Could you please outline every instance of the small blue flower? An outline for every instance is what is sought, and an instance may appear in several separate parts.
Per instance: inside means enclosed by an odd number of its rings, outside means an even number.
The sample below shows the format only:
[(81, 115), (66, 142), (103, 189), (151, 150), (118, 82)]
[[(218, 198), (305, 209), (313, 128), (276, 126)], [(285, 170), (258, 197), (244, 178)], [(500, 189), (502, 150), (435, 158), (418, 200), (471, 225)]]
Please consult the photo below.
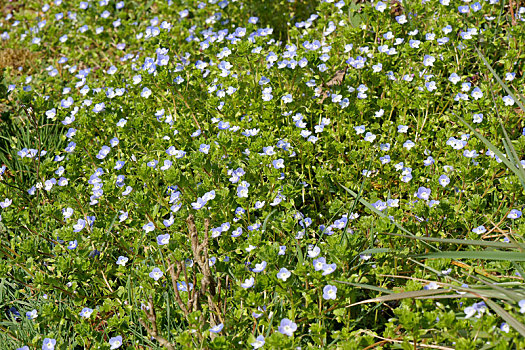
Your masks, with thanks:
[(164, 223), (165, 227), (171, 227), (169, 226), (173, 225), (175, 219), (172, 214), (171, 216), (170, 214), (170, 218), (166, 220), (163, 220), (163, 225)]
[(198, 210), (202, 208), (203, 208), (206, 203), (207, 202), (200, 197), (198, 197), (196, 202), (191, 203), (193, 209)]
[(291, 94), (287, 94), (282, 97), (282, 101), (285, 103), (289, 103), (293, 101), (292, 95)]
[(272, 163), (275, 169), (280, 169), (285, 167), (284, 164), (284, 160), (282, 159), (276, 159), (278, 160), (274, 160)]
[(484, 301), (480, 301), (482, 302), (475, 303), (471, 306), (467, 307), (463, 310), (466, 315), (465, 319), (467, 319), (475, 315), (476, 315), (476, 318), (481, 318), (483, 314), (488, 310)]
[(434, 290), (439, 289), (439, 285), (435, 282), (433, 281), (429, 283), (422, 288), (425, 290)]
[(149, 222), (143, 226), (143, 230), (144, 229), (146, 233), (148, 233), (154, 230), (155, 230), (155, 226), (153, 222)]
[(396, 16), (395, 19), (399, 24), (403, 24), (407, 23), (406, 15), (399, 15), (401, 16)]
[(119, 215), (119, 222), (121, 222), (125, 221), (128, 217), (128, 212), (121, 212), (121, 215)]
[(285, 268), (281, 268), (277, 274), (277, 278), (282, 280), (285, 281), (291, 276), (291, 272), (287, 269)]
[(119, 256), (117, 260), (116, 264), (122, 266), (126, 266), (124, 265), (128, 262), (129, 258), (124, 256)]
[(252, 345), (254, 350), (263, 347), (265, 343), (265, 339), (264, 336), (260, 335), (255, 339), (255, 341), (249, 344)]
[(242, 233), (243, 232), (242, 227), (238, 227), (237, 229), (233, 230), (233, 231), (231, 235), (233, 237), (239, 237)]
[(33, 320), (37, 318), (38, 317), (38, 313), (36, 309), (33, 310), (28, 312), (26, 312), (26, 317), (31, 320)]
[(251, 269), (252, 271), (257, 273), (261, 272), (266, 268), (267, 264), (267, 262), (265, 261), (260, 262), (262, 263), (255, 264), (255, 268)]
[(82, 309), (79, 315), (82, 317), (87, 318), (89, 318), (93, 312), (93, 309), (85, 307), (85, 308)]
[(94, 109), (93, 107), (93, 112), (98, 113), (99, 113), (105, 110), (105, 104), (106, 103), (103, 102), (95, 104)]
[(323, 288), (323, 298), (326, 300), (331, 300), (329, 299), (335, 300), (337, 296), (336, 297), (337, 290), (337, 286), (327, 285)]
[(141, 97), (148, 98), (152, 93), (152, 92), (149, 88), (145, 87), (144, 87), (141, 93)]
[(470, 10), (469, 6), (459, 6), (458, 8), (458, 12), (464, 14), (464, 13), (468, 13)]
[(435, 63), (435, 58), (433, 56), (429, 55), (425, 55), (423, 61), (423, 65), (426, 66), (433, 66), (434, 61)]
[(319, 247), (317, 246), (309, 245), (308, 248), (307, 254), (309, 258), (314, 258), (318, 256), (319, 255), (321, 251)]
[(476, 100), (477, 100), (483, 97), (483, 94), (480, 88), (478, 87), (475, 87), (471, 93), (471, 96)]
[(185, 281), (181, 281), (183, 282), (177, 282), (177, 288), (179, 291), (186, 292), (191, 291), (193, 288), (193, 284), (191, 283), (189, 283), (189, 289), (188, 291), (188, 286)]
[(76, 249), (78, 245), (78, 244), (77, 240), (73, 240), (75, 241), (70, 241), (67, 247), (67, 249), (72, 250)]
[(486, 232), (487, 231), (485, 227), (486, 226), (480, 225), (482, 226), (478, 226), (471, 231), (477, 234), (482, 234)]
[(516, 209), (512, 209), (507, 216), (507, 218), (513, 219), (517, 219), (521, 217), (522, 216), (522, 212), (521, 211)]
[(237, 196), (240, 198), (247, 198), (248, 196), (248, 187), (240, 185), (237, 188)]
[(432, 191), (428, 188), (423, 187), (419, 187), (418, 191), (416, 194), (417, 198), (424, 200), (428, 200), (430, 196), (431, 192)]
[(379, 200), (372, 204), (376, 210), (382, 211), (386, 209), (387, 207), (387, 203), (380, 200)]
[(109, 339), (109, 343), (111, 347), (109, 348), (112, 350), (116, 349), (122, 346), (123, 342), (122, 341), (122, 336), (117, 336)]
[(6, 198), (5, 199), (5, 200), (0, 202), (0, 208), (4, 209), (8, 207), (12, 204), (12, 199)]
[(334, 263), (332, 264), (324, 264), (323, 268), (323, 272), (322, 275), (325, 276), (334, 272), (336, 268), (336, 264)]
[(523, 313), (521, 314), (525, 313), (525, 299), (521, 300), (520, 300), (518, 304), (518, 305), (520, 308), (520, 313)]
[(510, 327), (507, 323), (503, 322), (500, 327), (501, 331), (506, 332), (504, 333), (509, 333), (510, 329)]
[(211, 328), (210, 327), (210, 332), (213, 333), (217, 333), (221, 332), (224, 326), (222, 323), (220, 324), (219, 324)]
[(45, 338), (43, 342), (42, 349), (43, 350), (54, 350), (56, 344), (56, 340), (52, 338)]
[(74, 232), (80, 232), (86, 225), (86, 221), (83, 219), (78, 219), (77, 223), (74, 226), (73, 224)]
[(171, 161), (166, 159), (165, 161), (164, 159), (164, 164), (160, 169), (164, 171), (169, 169), (172, 165), (172, 162)]
[(315, 271), (319, 271), (323, 269), (323, 268), (326, 263), (326, 259), (324, 257), (320, 257), (320, 258), (313, 260), (313, 264)]
[(287, 318), (285, 318), (281, 320), (280, 325), (277, 330), (284, 335), (291, 336), (289, 337), (293, 336), (293, 334), (297, 329), (297, 324)]
[(245, 280), (242, 284), (241, 282), (241, 287), (245, 289), (251, 288), (254, 284), (254, 277), (249, 277), (251, 278), (245, 279)]
[(409, 150), (415, 146), (415, 143), (413, 141), (409, 140), (408, 140), (404, 142), (403, 147), (407, 149), (408, 150)]
[(481, 10), (482, 6), (479, 2), (477, 2), (475, 3), (470, 6), (473, 11), (476, 12), (480, 10)]
[(156, 266), (148, 275), (156, 281), (157, 281), (163, 276), (163, 272), (158, 268)]
[(161, 235), (157, 236), (157, 241), (158, 245), (164, 245), (168, 244), (170, 239), (170, 235), (168, 234), (163, 234), (165, 235)]

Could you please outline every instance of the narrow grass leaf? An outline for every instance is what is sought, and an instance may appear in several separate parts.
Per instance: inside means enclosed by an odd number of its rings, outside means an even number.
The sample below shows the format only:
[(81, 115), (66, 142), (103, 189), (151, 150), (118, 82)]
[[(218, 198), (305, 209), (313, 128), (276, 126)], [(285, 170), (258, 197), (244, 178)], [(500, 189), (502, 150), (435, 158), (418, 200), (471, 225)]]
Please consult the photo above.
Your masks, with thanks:
[(516, 174), (522, 183), (523, 186), (525, 186), (525, 180), (522, 176), (522, 174), (519, 170), (518, 167), (511, 163), (503, 153), (487, 139), (483, 136), (461, 117), (456, 115), (456, 117), (472, 131), (493, 153), (499, 157), (502, 161), (510, 170)]
[(440, 252), (431, 253), (420, 255), (414, 256), (418, 258), (435, 259), (472, 259), (489, 260), (512, 261), (525, 261), (525, 253), (517, 252), (495, 251), (446, 251)]
[[(392, 236), (424, 241), (433, 242), (453, 244), (463, 245), (470, 246), (482, 246), (498, 248), (511, 249), (516, 249), (516, 247), (511, 244), (503, 242), (498, 242), (475, 240), (449, 239), (439, 238), (420, 236), (412, 236), (393, 233), (387, 232), (382, 232), (378, 234), (392, 235)], [(525, 244), (521, 243), (518, 243), (519, 247), (525, 248)]]
[(358, 288), (367, 289), (388, 294), (394, 294), (394, 292), (390, 290), (383, 288), (367, 284), (344, 281), (335, 280), (334, 282), (339, 283), (350, 285), (351, 285)]
[(427, 296), (441, 294), (450, 292), (450, 290), (438, 289), (434, 290), (424, 290), (395, 293), (375, 298), (369, 299), (352, 304), (347, 307), (350, 307), (362, 304), (376, 302), (382, 302), (398, 300)]
[(523, 336), (525, 336), (525, 325), (519, 321), (510, 314), (500, 306), (492, 300), (488, 299), (489, 300), (485, 300), (486, 304), (503, 319), (507, 322), (509, 326), (510, 326), (520, 333)]
[(521, 109), (525, 112), (525, 105), (524, 107), (525, 100), (520, 96), (516, 97), (516, 96), (503, 81), (499, 76), (494, 70), (483, 54), (481, 52), (475, 45), (474, 48), (481, 59), (486, 66), (502, 88), (511, 96)]

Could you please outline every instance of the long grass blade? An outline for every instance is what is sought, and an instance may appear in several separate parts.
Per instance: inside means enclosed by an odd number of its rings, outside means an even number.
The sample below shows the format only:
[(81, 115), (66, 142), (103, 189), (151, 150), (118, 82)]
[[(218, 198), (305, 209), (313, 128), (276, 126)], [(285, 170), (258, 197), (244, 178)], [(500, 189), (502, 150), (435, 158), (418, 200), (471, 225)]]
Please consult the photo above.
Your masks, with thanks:
[(367, 284), (344, 281), (335, 280), (334, 282), (350, 285), (354, 286), (355, 287), (363, 289), (367, 289), (388, 294), (394, 294), (394, 292), (390, 290), (383, 288)]
[(420, 255), (415, 256), (418, 258), (435, 259), (473, 259), (488, 260), (511, 261), (525, 261), (525, 253), (517, 252), (495, 251), (444, 251), (442, 252), (437, 252)]
[(516, 174), (524, 187), (525, 187), (525, 180), (522, 176), (521, 172), (516, 165), (515, 165), (495, 146), (487, 139), (476, 130), (467, 122), (461, 117), (456, 115), (457, 118), (471, 130), (486, 146), (488, 148), (496, 155), (500, 158), (505, 165), (513, 172)]
[(525, 325), (519, 321), (510, 314), (500, 306), (492, 300), (488, 299), (489, 300), (485, 300), (486, 304), (503, 319), (507, 322), (509, 326), (510, 326), (520, 333), (523, 336), (525, 336)]
[(350, 307), (367, 303), (378, 302), (382, 302), (398, 300), (420, 297), (428, 296), (446, 293), (450, 293), (450, 290), (440, 289), (433, 290), (424, 290), (395, 293), (375, 298), (369, 299), (352, 304), (347, 307)]
[(478, 55), (497, 81), (500, 86), (511, 96), (521, 109), (525, 112), (525, 105), (524, 107), (525, 100), (520, 96), (516, 97), (516, 96), (503, 81), (499, 76), (494, 70), (485, 57), (481, 52), (475, 45), (474, 48), (476, 51)]
[[(514, 249), (518, 248), (509, 243), (475, 240), (449, 239), (439, 238), (420, 236), (412, 236), (393, 233), (387, 232), (378, 233), (392, 236), (410, 239), (417, 240), (432, 242), (454, 244), (470, 246), (482, 246), (498, 248), (510, 249)], [(521, 243), (517, 243), (521, 248), (525, 248), (525, 244)]]
[[(358, 198), (359, 202), (363, 204), (366, 207), (379, 216), (383, 218), (387, 218), (387, 216), (380, 211), (376, 209), (373, 205), (364, 199), (360, 197), (359, 196), (358, 194), (339, 183), (339, 185), (355, 198)], [(414, 236), (414, 234), (407, 230), (401, 225), (395, 221), (391, 221), (396, 227), (407, 234), (411, 236)], [(436, 247), (432, 246), (432, 245), (425, 242), (422, 242), (426, 245), (433, 250), (441, 251)]]

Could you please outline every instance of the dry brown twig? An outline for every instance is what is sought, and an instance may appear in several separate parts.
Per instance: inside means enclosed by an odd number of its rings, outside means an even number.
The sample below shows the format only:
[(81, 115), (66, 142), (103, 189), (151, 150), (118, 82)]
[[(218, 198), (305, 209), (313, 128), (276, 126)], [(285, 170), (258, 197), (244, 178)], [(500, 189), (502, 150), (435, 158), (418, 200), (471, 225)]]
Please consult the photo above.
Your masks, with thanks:
[[(169, 259), (169, 258), (165, 259), (168, 261), (169, 266), (168, 270), (171, 278), (173, 288), (175, 293), (175, 298), (178, 305), (184, 313), (186, 317), (188, 313), (188, 309), (182, 300), (182, 299), (179, 292), (177, 284), (178, 279), (182, 271), (182, 269), (179, 262), (174, 263), (176, 264), (172, 264)], [(174, 266), (177, 265), (177, 271), (175, 271)]]
[(323, 84), (325, 88), (321, 90), (321, 98), (320, 103), (322, 104), (329, 94), (327, 90), (334, 86), (341, 85), (344, 80), (346, 73), (348, 69), (348, 65), (346, 67), (342, 69), (337, 71), (331, 79), (325, 84)]
[[(208, 247), (209, 235), (208, 237), (210, 223), (210, 219), (205, 219), (204, 226), (204, 237), (202, 243), (199, 243), (198, 233), (196, 228), (193, 215), (189, 215), (186, 221), (188, 226), (194, 261), (198, 266), (203, 276), (200, 282), (200, 289), (197, 293), (195, 302), (197, 302), (207, 293), (207, 301), (210, 314), (210, 324), (213, 328), (217, 323), (217, 318), (222, 319), (220, 310), (213, 299), (216, 295), (216, 288), (217, 284), (212, 275), (209, 263)], [(214, 315), (213, 311), (217, 312), (217, 315)]]
[(139, 321), (146, 330), (149, 335), (157, 340), (159, 344), (165, 347), (169, 350), (175, 350), (175, 347), (168, 341), (158, 333), (156, 315), (153, 303), (152, 297), (150, 295), (148, 302), (149, 310), (147, 309), (145, 310), (147, 318), (151, 325), (151, 329), (140, 317)]
[[(202, 310), (202, 302), (208, 303), (210, 322), (211, 327), (216, 326), (219, 320), (223, 322), (222, 313), (218, 305), (221, 302), (215, 303), (214, 298), (220, 295), (221, 284), (217, 282), (212, 273), (209, 262), (208, 248), (210, 220), (205, 218), (204, 225), (204, 237), (200, 243), (198, 233), (193, 215), (189, 215), (187, 219), (188, 232), (194, 261), (202, 275), (200, 282), (200, 288), (196, 288), (196, 274), (193, 272), (193, 283), (194, 287), (190, 290), (190, 286), (186, 264), (182, 261), (176, 261), (172, 263), (169, 258), (166, 258), (168, 265), (167, 273), (169, 274), (174, 292), (176, 302), (186, 318), (191, 313), (198, 310)], [(146, 330), (149, 335), (157, 340), (160, 344), (170, 350), (174, 349), (174, 345), (161, 336), (158, 331), (157, 324), (157, 319), (151, 295), (148, 302), (149, 310), (145, 310), (150, 325), (140, 318), (139, 321)], [(182, 273), (184, 276), (188, 293), (188, 303), (184, 302), (179, 292), (178, 281)], [(202, 313), (200, 323), (204, 321)], [(203, 340), (198, 332), (199, 340)], [(211, 334), (212, 339), (216, 334)], [(220, 287), (217, 293), (217, 286)]]

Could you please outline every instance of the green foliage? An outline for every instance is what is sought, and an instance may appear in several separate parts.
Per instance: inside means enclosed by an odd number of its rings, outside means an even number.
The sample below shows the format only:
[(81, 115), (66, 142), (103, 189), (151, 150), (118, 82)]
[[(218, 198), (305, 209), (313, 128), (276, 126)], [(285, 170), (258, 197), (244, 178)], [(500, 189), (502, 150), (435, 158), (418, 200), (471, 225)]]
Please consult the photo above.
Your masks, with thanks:
[(368, 348), (525, 349), (524, 227), (522, 213), (525, 194), (522, 49), (525, 8), (510, 11), (495, 1), (474, 4), (444, 0), (374, 3), (323, 1), (57, 1), (47, 4), (32, 0), (6, 9), (12, 12), (2, 20), (2, 44), (14, 52), (22, 46), (34, 56), (32, 68), (7, 66), (0, 84), (0, 348), (117, 349), (265, 348), (270, 349), (363, 349)]

